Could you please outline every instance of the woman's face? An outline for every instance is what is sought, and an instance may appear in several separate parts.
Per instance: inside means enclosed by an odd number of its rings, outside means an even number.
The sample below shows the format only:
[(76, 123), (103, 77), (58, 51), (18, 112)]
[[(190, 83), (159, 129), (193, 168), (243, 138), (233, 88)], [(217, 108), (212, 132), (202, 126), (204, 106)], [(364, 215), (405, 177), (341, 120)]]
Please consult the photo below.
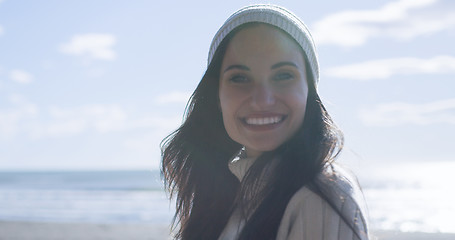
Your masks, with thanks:
[(245, 146), (248, 157), (255, 157), (266, 151), (271, 151), (277, 148), (291, 137), (299, 129), (303, 122), (308, 92), (305, 64), (303, 55), (299, 46), (289, 37), (276, 28), (264, 24), (260, 24), (239, 31), (231, 40), (227, 47), (222, 63), (220, 74), (219, 96), (224, 125), (229, 136), (235, 141)]

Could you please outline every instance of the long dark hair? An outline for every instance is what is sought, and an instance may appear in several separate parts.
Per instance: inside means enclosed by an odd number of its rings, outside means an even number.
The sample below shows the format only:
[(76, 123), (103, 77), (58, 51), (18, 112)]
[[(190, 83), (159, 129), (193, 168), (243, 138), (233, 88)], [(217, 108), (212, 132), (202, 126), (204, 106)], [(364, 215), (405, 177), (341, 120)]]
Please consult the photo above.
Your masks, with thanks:
[[(223, 57), (229, 41), (240, 29), (250, 26), (252, 24), (245, 24), (232, 32), (223, 40), (206, 72), (187, 105), (185, 121), (177, 130), (162, 141), (162, 174), (166, 186), (172, 197), (177, 194), (174, 226), (180, 224), (176, 239), (218, 239), (235, 207), (240, 208), (247, 221), (240, 235), (240, 239), (275, 239), (280, 222), (290, 198), (303, 186), (318, 187), (314, 182), (315, 178), (336, 156), (343, 146), (343, 136), (333, 122), (318, 96), (311, 71), (306, 71), (309, 91), (303, 124), (292, 138), (273, 151), (262, 154), (248, 171), (241, 184), (228, 168), (228, 163), (240, 150), (242, 146), (229, 137), (223, 124), (218, 95), (220, 70)], [(263, 187), (260, 179), (267, 170), (267, 181)], [(307, 60), (306, 68), (311, 69)]]

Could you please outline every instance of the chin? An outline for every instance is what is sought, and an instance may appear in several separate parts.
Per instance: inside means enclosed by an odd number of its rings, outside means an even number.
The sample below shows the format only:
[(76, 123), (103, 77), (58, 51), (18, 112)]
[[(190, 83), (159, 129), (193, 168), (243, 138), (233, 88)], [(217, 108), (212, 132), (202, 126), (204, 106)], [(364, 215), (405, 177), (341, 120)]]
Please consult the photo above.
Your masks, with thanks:
[(266, 145), (258, 145), (251, 147), (247, 147), (248, 150), (248, 148), (255, 152), (259, 152), (261, 153), (273, 151), (277, 149), (281, 144), (268, 144)]

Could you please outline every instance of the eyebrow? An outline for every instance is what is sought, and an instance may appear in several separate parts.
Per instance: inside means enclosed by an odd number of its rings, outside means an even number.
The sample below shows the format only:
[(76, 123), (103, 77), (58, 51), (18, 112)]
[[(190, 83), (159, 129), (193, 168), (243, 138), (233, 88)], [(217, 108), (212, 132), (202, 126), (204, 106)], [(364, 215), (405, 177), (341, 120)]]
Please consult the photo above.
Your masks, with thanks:
[(274, 69), (279, 68), (283, 66), (292, 66), (296, 68), (298, 68), (298, 67), (294, 62), (284, 61), (285, 62), (280, 62), (275, 64), (271, 66), (271, 69)]
[[(279, 68), (283, 66), (292, 66), (296, 68), (298, 68), (298, 67), (294, 62), (284, 61), (275, 64), (271, 66), (271, 69), (274, 69)], [(251, 71), (249, 70), (251, 69), (244, 65), (237, 64), (235, 65), (231, 65), (224, 70), (224, 72), (226, 72), (233, 69), (238, 69), (242, 70)]]
[(248, 67), (244, 65), (239, 65), (239, 64), (237, 65), (231, 65), (224, 70), (224, 72), (234, 69), (237, 69), (249, 71), (251, 69), (249, 68)]

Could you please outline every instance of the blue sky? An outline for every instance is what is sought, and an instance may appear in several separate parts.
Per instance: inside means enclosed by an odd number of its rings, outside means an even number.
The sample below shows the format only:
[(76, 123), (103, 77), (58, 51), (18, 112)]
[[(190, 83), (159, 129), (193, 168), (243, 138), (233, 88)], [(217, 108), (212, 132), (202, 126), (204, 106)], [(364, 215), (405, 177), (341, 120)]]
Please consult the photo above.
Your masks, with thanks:
[[(97, 169), (157, 169), (160, 161), (159, 141), (181, 123), (186, 102), (205, 70), (208, 48), (214, 34), (230, 14), (242, 6), (260, 1), (226, 1), (221, 4), (216, 1), (40, 1), (0, 0), (0, 170)], [(345, 133), (346, 147), (340, 161), (356, 166), (416, 161), (421, 162), (454, 161), (453, 153), (455, 124), (455, 2), (447, 0), (397, 0), (365, 1), (356, 0), (336, 1), (322, 0), (318, 1), (272, 1), (292, 10), (308, 25), (316, 41), (321, 66), (320, 95), (337, 123)]]

